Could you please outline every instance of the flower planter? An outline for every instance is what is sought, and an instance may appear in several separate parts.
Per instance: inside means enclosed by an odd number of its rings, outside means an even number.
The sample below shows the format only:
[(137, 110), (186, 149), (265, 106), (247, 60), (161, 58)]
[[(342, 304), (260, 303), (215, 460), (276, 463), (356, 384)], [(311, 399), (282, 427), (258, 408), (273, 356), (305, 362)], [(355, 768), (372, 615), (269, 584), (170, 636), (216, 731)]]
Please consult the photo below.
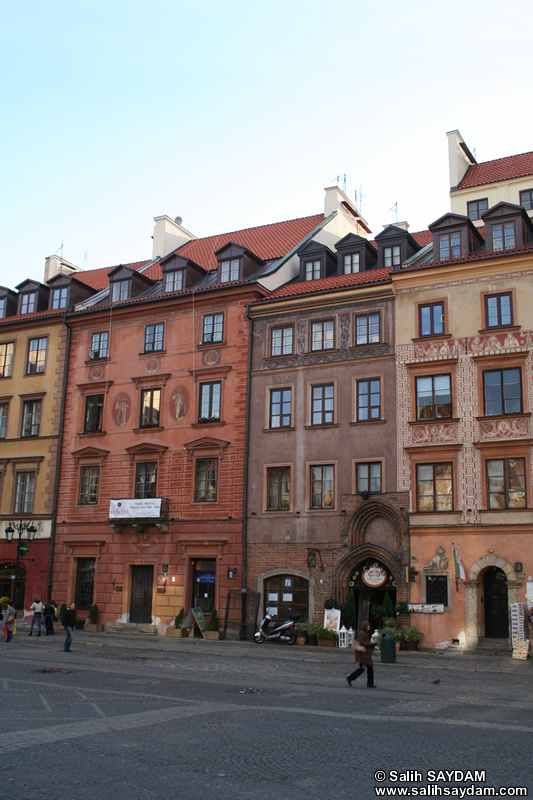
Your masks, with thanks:
[(308, 644), (314, 646), (318, 645), (317, 644), (317, 639), (316, 635), (312, 634), (311, 634), (309, 635), (308, 636)]
[(299, 645), (306, 645), (307, 643), (307, 637), (305, 636), (297, 636), (296, 640), (296, 644)]
[(219, 631), (214, 631), (205, 630), (203, 633), (205, 639), (209, 639), (218, 640), (220, 639), (220, 635)]
[(83, 627), (84, 632), (85, 631), (92, 632), (103, 632), (105, 627), (104, 624), (100, 623), (90, 623), (86, 622)]
[(406, 650), (411, 651), (416, 651), (418, 650), (419, 642), (406, 642)]
[(174, 637), (181, 638), (182, 634), (181, 629), (177, 629), (173, 627), (169, 628), (167, 628), (166, 632), (166, 636), (169, 637)]
[(318, 645), (322, 647), (335, 647), (336, 645), (336, 640), (334, 639), (319, 639), (318, 641)]

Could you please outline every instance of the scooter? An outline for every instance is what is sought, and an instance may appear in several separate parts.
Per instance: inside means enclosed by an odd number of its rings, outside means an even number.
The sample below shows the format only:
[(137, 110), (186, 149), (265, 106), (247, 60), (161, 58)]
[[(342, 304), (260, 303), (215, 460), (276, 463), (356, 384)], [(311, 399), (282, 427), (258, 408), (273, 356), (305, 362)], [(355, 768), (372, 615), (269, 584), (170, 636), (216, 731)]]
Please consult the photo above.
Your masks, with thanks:
[(269, 625), (273, 620), (273, 616), (268, 609), (266, 614), (253, 638), (256, 643), (262, 643), (266, 641), (280, 641), (289, 644), (294, 644), (296, 640), (295, 622), (299, 619), (300, 614), (295, 612), (290, 612), (290, 619), (284, 622), (274, 623), (274, 628), (270, 629)]

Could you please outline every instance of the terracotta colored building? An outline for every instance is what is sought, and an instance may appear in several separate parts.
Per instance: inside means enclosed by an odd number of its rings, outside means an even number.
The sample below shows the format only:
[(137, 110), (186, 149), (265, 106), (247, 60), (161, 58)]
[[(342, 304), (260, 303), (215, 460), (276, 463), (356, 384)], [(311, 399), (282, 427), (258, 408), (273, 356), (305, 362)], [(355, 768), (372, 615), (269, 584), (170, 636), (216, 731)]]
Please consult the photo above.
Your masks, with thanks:
[(246, 585), (243, 539), (245, 533), (244, 482), (247, 454), (246, 426), (250, 327), (246, 306), (267, 295), (271, 285), (279, 284), (293, 275), (296, 249), (316, 236), (331, 237), (330, 230), (356, 230), (361, 223), (355, 209), (327, 208), (328, 198), (338, 199), (338, 189), (326, 191), (326, 214), (196, 240), (170, 217), (156, 218), (153, 261), (76, 275), (77, 280), (92, 282), (93, 296), (66, 316), (71, 337), (53, 576), (54, 594), (61, 600), (75, 599), (81, 618), (95, 602), (105, 623), (170, 624), (181, 608), (201, 607), (207, 615), (216, 607), (222, 622), (230, 590), (229, 628), (238, 631), (241, 627), (241, 588)]

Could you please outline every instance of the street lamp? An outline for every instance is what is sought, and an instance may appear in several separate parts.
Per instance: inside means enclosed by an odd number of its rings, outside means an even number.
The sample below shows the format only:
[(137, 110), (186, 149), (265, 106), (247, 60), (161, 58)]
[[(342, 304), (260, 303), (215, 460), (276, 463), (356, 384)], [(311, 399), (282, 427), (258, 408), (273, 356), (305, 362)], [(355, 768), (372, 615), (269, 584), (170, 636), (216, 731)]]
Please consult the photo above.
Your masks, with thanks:
[(22, 550), (24, 555), (29, 547), (22, 541), (22, 536), (24, 532), (28, 541), (33, 541), (37, 530), (31, 521), (27, 522), (22, 520), (17, 522), (9, 521), (5, 531), (5, 535), (8, 542), (12, 542), (15, 532), (18, 536), (17, 553), (14, 583), (12, 591), (12, 603), (15, 605), (16, 601), (20, 556)]

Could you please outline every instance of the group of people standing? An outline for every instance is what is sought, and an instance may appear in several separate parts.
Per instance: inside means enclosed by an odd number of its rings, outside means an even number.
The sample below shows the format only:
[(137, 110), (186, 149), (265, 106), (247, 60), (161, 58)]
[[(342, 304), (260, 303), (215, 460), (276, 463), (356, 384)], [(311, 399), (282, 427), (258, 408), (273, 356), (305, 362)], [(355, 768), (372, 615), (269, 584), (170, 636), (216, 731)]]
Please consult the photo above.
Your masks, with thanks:
[[(54, 635), (54, 622), (58, 622), (57, 607), (54, 601), (50, 600), (43, 604), (37, 596), (30, 608), (33, 614), (28, 636), (33, 636), (34, 627), (37, 626), (37, 636), (41, 636), (41, 622), (44, 618), (45, 628), (45, 635)], [(8, 644), (13, 638), (16, 621), (16, 611), (12, 602), (2, 602), (4, 641)], [(76, 615), (75, 604), (71, 603), (65, 612), (61, 621), (66, 633), (64, 652), (71, 652), (70, 646), (72, 641), (74, 628), (76, 623)]]

